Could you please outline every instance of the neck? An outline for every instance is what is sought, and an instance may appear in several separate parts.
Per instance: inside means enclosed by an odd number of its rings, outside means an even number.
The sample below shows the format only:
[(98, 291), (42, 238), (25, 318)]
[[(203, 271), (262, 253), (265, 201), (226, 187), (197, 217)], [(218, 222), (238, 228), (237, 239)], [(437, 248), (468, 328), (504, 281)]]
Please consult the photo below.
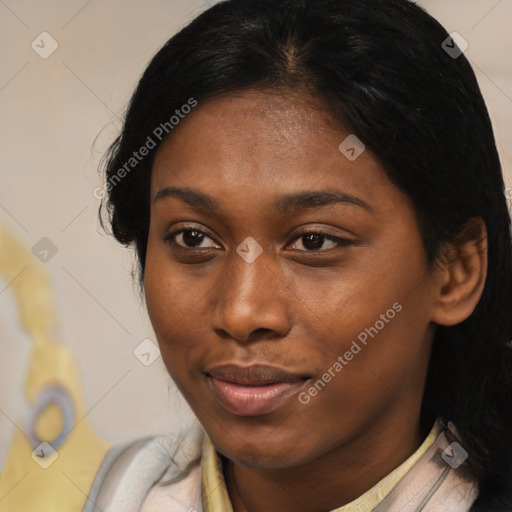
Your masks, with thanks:
[(417, 450), (424, 440), (417, 422), (405, 424), (399, 429), (394, 422), (387, 428), (380, 423), (378, 428), (370, 427), (349, 444), (339, 446), (312, 461), (293, 467), (265, 469), (243, 466), (225, 458), (224, 470), (227, 488), (234, 512), (294, 512), (299, 509), (304, 512), (326, 512), (347, 504), (362, 495), (402, 463)]

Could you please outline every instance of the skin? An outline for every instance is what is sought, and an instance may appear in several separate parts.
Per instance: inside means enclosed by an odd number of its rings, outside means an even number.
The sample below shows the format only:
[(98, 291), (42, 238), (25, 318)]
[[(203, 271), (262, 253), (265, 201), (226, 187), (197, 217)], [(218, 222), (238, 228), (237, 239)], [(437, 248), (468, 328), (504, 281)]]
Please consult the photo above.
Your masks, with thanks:
[[(353, 501), (407, 459), (425, 440), (418, 423), (435, 322), (451, 326), (469, 316), (478, 301), (485, 281), (486, 258), (471, 235), (461, 250), (455, 248), (451, 265), (428, 270), (413, 205), (391, 182), (369, 149), (351, 162), (337, 148), (349, 133), (314, 99), (298, 94), (273, 94), (260, 91), (246, 91), (201, 102), (177, 127), (159, 148), (152, 171), (150, 223), (145, 274), (146, 305), (166, 367), (219, 452), (225, 456), (224, 474), (235, 512), (327, 511)], [(292, 396), (271, 413), (250, 417), (229, 413), (216, 399), (203, 372), (211, 364), (270, 364), (310, 378), (306, 390), (344, 354), (362, 331), (371, 326), (397, 302), (403, 307), (322, 390), (305, 405)], [(367, 203), (370, 209), (344, 202), (278, 214), (272, 203), (283, 195), (325, 189), (341, 191)], [(176, 197), (154, 198), (165, 187), (189, 188), (213, 196), (221, 206), (218, 212), (191, 205)], [(250, 235), (264, 250), (254, 262), (246, 263), (235, 250)], [(307, 230), (350, 240), (346, 245), (321, 237), (316, 246), (301, 235)], [(205, 234), (197, 240), (182, 235), (168, 236), (184, 224)], [(479, 236), (486, 229), (477, 224)]]

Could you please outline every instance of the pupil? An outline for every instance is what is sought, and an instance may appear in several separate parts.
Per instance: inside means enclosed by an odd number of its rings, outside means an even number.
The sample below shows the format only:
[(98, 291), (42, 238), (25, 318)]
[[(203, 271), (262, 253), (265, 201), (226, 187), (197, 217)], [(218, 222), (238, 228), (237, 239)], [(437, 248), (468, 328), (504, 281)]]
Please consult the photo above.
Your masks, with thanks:
[[(306, 249), (317, 249), (321, 248), (323, 241), (323, 235), (315, 234), (307, 234), (309, 235), (305, 235), (305, 241), (303, 241), (303, 244)], [(312, 244), (308, 243), (310, 242), (314, 242)]]
[(183, 239), (186, 245), (193, 246), (196, 242), (199, 246), (204, 236), (203, 234), (198, 232), (199, 231), (186, 231), (184, 232), (183, 233)]

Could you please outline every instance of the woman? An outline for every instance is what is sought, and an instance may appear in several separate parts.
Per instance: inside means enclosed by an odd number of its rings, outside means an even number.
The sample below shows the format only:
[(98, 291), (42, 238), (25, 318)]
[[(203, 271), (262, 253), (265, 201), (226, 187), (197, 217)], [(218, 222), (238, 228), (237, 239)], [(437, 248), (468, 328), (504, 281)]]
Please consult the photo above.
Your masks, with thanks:
[(107, 209), (114, 236), (123, 244), (135, 246), (140, 264), (140, 283), (165, 365), (202, 426), (175, 440), (162, 436), (121, 447), (107, 456), (91, 492), (87, 510), (206, 511), (501, 511), (512, 510), (511, 415), (512, 264), (510, 228), (502, 175), (489, 117), (472, 69), (453, 38), (421, 8), (406, 0), (228, 0), (210, 8), (172, 38), (150, 62), (129, 105), (121, 134), (106, 156)]

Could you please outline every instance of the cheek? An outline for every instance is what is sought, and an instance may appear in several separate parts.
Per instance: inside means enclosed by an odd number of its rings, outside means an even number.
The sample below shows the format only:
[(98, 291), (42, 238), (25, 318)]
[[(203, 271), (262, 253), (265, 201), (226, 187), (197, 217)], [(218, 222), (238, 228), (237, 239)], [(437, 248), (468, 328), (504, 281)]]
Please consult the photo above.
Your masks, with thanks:
[(166, 244), (159, 240), (150, 232), (147, 248), (144, 283), (144, 287), (147, 310), (155, 331), (168, 332), (170, 339), (174, 329), (181, 329), (203, 304), (203, 299), (207, 291), (207, 284), (204, 279), (193, 278), (193, 268), (189, 267), (185, 269), (183, 264), (178, 263), (171, 258), (169, 249)]
[[(343, 419), (344, 423), (372, 417), (386, 409), (392, 401), (403, 394), (409, 385), (416, 393), (423, 382), (429, 355), (430, 339), (428, 335), (431, 302), (430, 285), (422, 261), (422, 253), (418, 250), (399, 255), (389, 252), (393, 257), (380, 257), (367, 263), (362, 261), (359, 269), (352, 267), (352, 272), (333, 278), (323, 289), (323, 295), (316, 294), (309, 304), (315, 307), (311, 310), (304, 309), (303, 326), (308, 330), (309, 360), (315, 362), (314, 367), (319, 370), (312, 385), (302, 397), (305, 407), (309, 407), (311, 412), (321, 414), (323, 410), (331, 410), (330, 414)], [(304, 292), (303, 303), (308, 303)]]
[(321, 370), (304, 394), (300, 397), (309, 417), (313, 418), (328, 414), (332, 418), (333, 436), (337, 428), (333, 425), (342, 425), (347, 432), (360, 430), (363, 425), (372, 425), (377, 419), (393, 408), (393, 404), (404, 408), (404, 414), (409, 414), (416, 406), (422, 390), (429, 358), (430, 338), (426, 333), (429, 325), (428, 308), (428, 295), (410, 281), (410, 287), (415, 291), (407, 292), (399, 286), (395, 288), (382, 286), (382, 292), (373, 296), (364, 294), (360, 288), (357, 294), (347, 294), (338, 305), (344, 307), (336, 313), (331, 309), (330, 316), (331, 322), (323, 344), (318, 343), (316, 352), (318, 365)]
[[(353, 340), (358, 340), (363, 347), (364, 342), (373, 339), (385, 340), (389, 333), (391, 337), (387, 344), (400, 337), (410, 337), (406, 331), (411, 323), (413, 330), (412, 336), (422, 336), (428, 323), (429, 295), (426, 291), (429, 285), (425, 278), (421, 257), (406, 251), (399, 254), (380, 248), (373, 250), (362, 250), (360, 254), (355, 252), (345, 266), (319, 273), (318, 269), (304, 271), (299, 278), (288, 278), (286, 288), (294, 299), (291, 304), (299, 327), (306, 334), (300, 338), (307, 340), (306, 350), (313, 350), (321, 356), (329, 356), (331, 360), (349, 350)], [(324, 364), (330, 362), (324, 357)]]
[(163, 250), (159, 249), (150, 239), (148, 245), (145, 270), (144, 289), (147, 312), (157, 339), (165, 366), (175, 381), (182, 380), (180, 376), (185, 374), (188, 367), (188, 354), (193, 344), (193, 338), (198, 326), (191, 321), (192, 312), (197, 305), (200, 293), (178, 278), (180, 274), (173, 269), (173, 265)]

